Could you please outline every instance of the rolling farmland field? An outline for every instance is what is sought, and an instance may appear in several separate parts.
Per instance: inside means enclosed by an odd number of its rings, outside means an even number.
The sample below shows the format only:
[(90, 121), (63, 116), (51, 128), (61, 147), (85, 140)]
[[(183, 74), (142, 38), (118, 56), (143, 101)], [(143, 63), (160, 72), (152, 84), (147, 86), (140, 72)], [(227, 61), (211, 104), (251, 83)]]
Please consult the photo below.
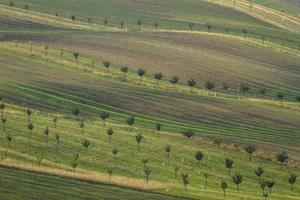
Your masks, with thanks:
[(54, 1), (38, 0), (0, 0), (0, 110), (1, 114), (0, 145), (0, 199), (67, 199), (252, 199), (299, 199), (300, 193), (298, 176), (300, 171), (300, 3), (296, 0), (266, 0), (242, 1), (220, 0), (122, 0)]

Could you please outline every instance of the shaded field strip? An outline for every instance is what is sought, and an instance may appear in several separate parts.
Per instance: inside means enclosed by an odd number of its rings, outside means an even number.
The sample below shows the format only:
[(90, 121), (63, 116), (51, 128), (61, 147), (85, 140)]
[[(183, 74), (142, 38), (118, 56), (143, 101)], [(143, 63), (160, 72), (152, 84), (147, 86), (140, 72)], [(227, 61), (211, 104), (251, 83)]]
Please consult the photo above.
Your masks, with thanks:
[[(209, 126), (206, 124), (195, 123), (187, 124), (181, 122), (177, 122), (175, 119), (171, 120), (167, 120), (160, 117), (156, 117), (146, 116), (132, 112), (109, 106), (90, 100), (84, 99), (70, 95), (66, 95), (66, 93), (59, 93), (56, 91), (39, 88), (31, 86), (27, 86), (23, 85), (24, 86), (15, 86), (21, 89), (20, 92), (28, 91), (24, 95), (30, 98), (36, 98), (40, 99), (40, 95), (44, 96), (48, 98), (60, 99), (60, 102), (64, 101), (70, 106), (70, 110), (74, 105), (81, 106), (87, 108), (89, 112), (94, 113), (97, 111), (101, 111), (106, 110), (110, 112), (114, 115), (114, 119), (124, 123), (124, 120), (129, 116), (136, 116), (138, 125), (141, 125), (149, 128), (153, 126), (158, 120), (165, 124), (165, 129), (177, 132), (188, 128), (192, 128), (198, 131), (197, 134), (205, 136), (212, 135), (221, 135), (225, 137), (232, 138), (250, 140), (254, 140), (258, 138), (258, 137), (266, 141), (269, 141), (283, 143), (296, 144), (298, 140), (297, 130), (290, 129), (290, 131), (287, 135), (287, 130), (284, 134), (279, 130), (272, 130), (267, 128), (261, 127), (261, 129), (256, 130), (258, 125), (257, 124), (249, 125), (242, 123), (235, 122), (236, 127), (233, 128), (228, 126), (227, 124), (224, 129), (224, 124), (213, 124), (213, 123)], [(51, 109), (42, 104), (40, 105), (36, 105), (38, 108)]]
[[(275, 82), (271, 82), (267, 85), (268, 91), (266, 97), (270, 98), (272, 97), (273, 98), (277, 91), (285, 91), (285, 99), (288, 100), (295, 100), (295, 96), (299, 93), (298, 87), (294, 87), (288, 84), (283, 84)], [(85, 58), (81, 58), (80, 60), (84, 60), (83, 64), (82, 62), (81, 64), (85, 66), (81, 68), (83, 69), (81, 70), (87, 69), (91, 71), (91, 73), (103, 73), (104, 69), (102, 70), (97, 69), (97, 70), (92, 69), (89, 65), (90, 65)], [(73, 64), (74, 64), (74, 58), (72, 61), (69, 57), (68, 63), (62, 63), (54, 60), (54, 57), (50, 57), (52, 58), (47, 61), (49, 61), (54, 64), (62, 64), (69, 67)], [(250, 86), (254, 89), (253, 91), (257, 90), (262, 87), (261, 83), (254, 83)], [(229, 96), (229, 94), (222, 93), (221, 91), (216, 91), (218, 92), (217, 96), (218, 95), (230, 98), (237, 98), (237, 96)], [(44, 51), (42, 53), (42, 49), (38, 49), (39, 51), (39, 58), (44, 60), (45, 61)], [(120, 78), (121, 76), (120, 72), (118, 70), (114, 70), (114, 74), (118, 73), (117, 74), (116, 78)], [(23, 51), (29, 51), (29, 49), (25, 49), (24, 45), (21, 50), (22, 50), (23, 55), (25, 52)], [(201, 91), (202, 94), (207, 93), (209, 92), (200, 90), (197, 92)], [(183, 87), (183, 85), (179, 85), (182, 87), (187, 90), (189, 89), (187, 86)], [(160, 81), (165, 84), (167, 84), (163, 87), (168, 86), (166, 81)], [(151, 85), (155, 85), (152, 79), (151, 84)], [(77, 65), (76, 67), (78, 71), (80, 67)], [(146, 81), (151, 81), (150, 77), (146, 77), (150, 79)], [(60, 53), (56, 51), (57, 55)], [(132, 76), (135, 74), (129, 74)], [(49, 56), (47, 59), (50, 58)], [(255, 92), (258, 93), (258, 91)], [(250, 94), (252, 94), (251, 91)]]
[(124, 187), (119, 187), (106, 184), (101, 184), (91, 181), (83, 181), (70, 178), (51, 175), (44, 173), (38, 173), (0, 165), (0, 182), (2, 186), (0, 190), (0, 197), (7, 200), (27, 199), (37, 199), (41, 198), (46, 199), (105, 199), (138, 199), (142, 200), (151, 199), (164, 199), (169, 200), (190, 199), (192, 198), (175, 197), (177, 196), (166, 195), (149, 191), (137, 190)]

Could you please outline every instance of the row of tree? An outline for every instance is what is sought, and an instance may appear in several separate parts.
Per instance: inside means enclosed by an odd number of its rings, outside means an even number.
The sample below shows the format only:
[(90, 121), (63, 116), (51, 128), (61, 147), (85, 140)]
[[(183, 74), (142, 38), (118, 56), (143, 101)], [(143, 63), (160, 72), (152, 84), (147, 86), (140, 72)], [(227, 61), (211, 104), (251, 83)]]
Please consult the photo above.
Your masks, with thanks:
[[(141, 28), (144, 23), (142, 20), (137, 20), (136, 25), (137, 23), (138, 29), (139, 30), (141, 30)], [(192, 23), (188, 23), (187, 26), (192, 32), (196, 25), (196, 24), (191, 22)], [(212, 27), (211, 23), (207, 22), (205, 25), (207, 29), (207, 32), (211, 32), (212, 28)], [(106, 18), (104, 18), (103, 23), (105, 30), (109, 24), (109, 20)], [(241, 31), (244, 35), (245, 40), (247, 37), (248, 32), (247, 29), (243, 28)], [(98, 20), (94, 20), (90, 17), (87, 17), (87, 22), (91, 25), (93, 22)], [(71, 13), (70, 18), (73, 22), (76, 21), (76, 15)], [(121, 21), (120, 24), (120, 28), (123, 29), (127, 26), (126, 25), (124, 21)], [(156, 31), (158, 30), (159, 24), (156, 22), (154, 22), (153, 25)], [(16, 6), (15, 5), (14, 1), (12, 0), (9, 1), (9, 6), (12, 7)], [(27, 14), (29, 8), (28, 4), (26, 4), (25, 3), (24, 8)], [(224, 29), (227, 34), (230, 32), (230, 28), (229, 27), (225, 27), (225, 29)], [(265, 43), (266, 38), (267, 37), (263, 35), (262, 38), (263, 43)], [(56, 12), (55, 15), (57, 17), (59, 16), (58, 12)]]
[[(262, 176), (265, 172), (263, 168), (259, 167), (254, 172), (259, 179), (258, 181), (263, 193), (263, 196), (266, 197), (270, 194), (275, 183), (274, 179), (270, 180), (262, 179)], [(239, 186), (243, 181), (243, 175), (237, 173), (231, 176), (231, 171), (234, 165), (234, 161), (230, 158), (226, 158), (224, 164), (228, 170), (228, 174), (232, 179), (233, 182), (236, 186), (237, 191), (239, 190)], [(32, 136), (32, 132), (34, 128), (34, 126), (31, 120), (32, 111), (28, 109), (26, 110), (27, 118), (27, 126), (29, 131), (28, 138), (28, 145), (30, 145), (30, 140)], [(141, 160), (144, 167), (144, 172), (147, 183), (152, 172), (151, 168), (147, 166), (149, 160), (147, 157), (143, 157)], [(72, 113), (75, 117), (76, 121), (80, 121), (79, 125), (81, 129), (81, 133), (84, 134), (84, 121), (80, 115), (81, 111), (79, 109), (73, 109)], [(277, 154), (276, 159), (280, 164), (282, 170), (283, 165), (288, 162), (289, 156), (285, 151), (281, 153)], [(244, 150), (249, 156), (249, 162), (252, 162), (252, 157), (256, 150), (255, 145), (251, 144), (245, 147)], [(182, 168), (182, 172), (181, 176), (183, 184), (186, 190), (189, 183), (189, 174)], [(196, 151), (194, 156), (197, 163), (197, 167), (199, 168), (202, 160), (204, 159), (204, 155), (202, 151)], [(188, 144), (192, 138), (195, 134), (195, 130), (186, 130), (181, 133), (187, 138)], [(71, 163), (74, 173), (79, 163), (79, 151), (74, 156)], [(140, 151), (140, 145), (144, 138), (144, 134), (136, 134), (134, 138), (137, 144), (138, 151)], [(0, 106), (3, 129), (5, 132), (5, 126), (4, 126), (6, 122), (4, 114), (5, 104), (1, 102)], [(106, 112), (102, 112), (99, 116), (103, 122), (103, 126), (106, 127), (106, 122), (110, 116), (110, 113)], [(58, 141), (57, 146), (58, 149), (59, 141), (59, 136), (56, 131), (58, 119), (56, 115), (53, 119), (53, 123), (55, 131), (55, 139)], [(293, 186), (296, 181), (297, 177), (293, 172), (288, 178), (288, 182), (290, 183), (292, 192)], [(91, 144), (89, 140), (85, 139), (81, 141), (81, 143), (87, 155), (88, 149)], [(48, 138), (50, 131), (49, 127), (45, 127), (44, 133), (45, 141), (45, 149), (48, 145)], [(126, 120), (131, 132), (135, 121), (135, 117), (130, 117)], [(163, 149), (167, 155), (167, 159), (170, 159), (170, 154), (172, 150), (172, 146), (168, 144)], [(111, 127), (107, 129), (108, 141), (111, 142), (114, 131)], [(163, 125), (159, 123), (155, 123), (155, 130), (159, 137), (162, 126)], [(44, 157), (44, 148), (41, 153), (37, 158), (38, 165), (40, 166)], [(13, 138), (9, 135), (5, 135), (8, 142), (8, 147), (6, 153), (6, 157), (7, 157), (11, 142)], [(214, 138), (213, 143), (217, 145), (219, 149), (223, 141), (221, 138)], [(228, 183), (222, 180), (221, 186), (225, 197)], [(112, 148), (112, 154), (115, 161), (119, 152), (118, 148)], [(206, 191), (208, 184), (209, 173), (204, 173), (205, 183), (204, 187)], [(106, 170), (110, 177), (112, 176), (114, 169), (110, 168)], [(179, 167), (179, 166), (174, 166), (175, 175), (176, 179)], [(264, 189), (269, 188), (269, 193)]]
[[(245, 95), (249, 92), (251, 88), (249, 84), (245, 83), (241, 83), (239, 87), (239, 94), (244, 95)], [(211, 91), (215, 90), (217, 88), (217, 84), (213, 81), (209, 80), (207, 81), (206, 81), (204, 85), (204, 89)], [(197, 86), (197, 81), (193, 78), (189, 78), (186, 83), (190, 88), (190, 92), (193, 93), (193, 89)], [(160, 72), (153, 74), (153, 77), (156, 81), (157, 86), (159, 86), (161, 81), (163, 80), (164, 76), (161, 72)], [(146, 74), (146, 70), (143, 68), (141, 68), (136, 71), (136, 74), (139, 76), (140, 82), (141, 85), (143, 81), (143, 78)], [(176, 84), (180, 83), (180, 78), (177, 74), (171, 77), (171, 78), (168, 82), (175, 86), (176, 86)], [(129, 67), (127, 66), (121, 66), (120, 70), (123, 75), (123, 78), (126, 82), (127, 78), (127, 73), (129, 73)], [(283, 101), (286, 96), (283, 92), (278, 92), (275, 96), (280, 102), (282, 106), (283, 105)], [(102, 62), (102, 64), (105, 68), (106, 69), (108, 74), (110, 73), (111, 63), (111, 62), (106, 60)], [(225, 91), (227, 91), (230, 89), (230, 85), (226, 82), (223, 82), (220, 88)], [(79, 62), (80, 54), (76, 51), (72, 53), (77, 65)], [(268, 92), (267, 88), (262, 88), (258, 90), (259, 95), (265, 96)], [(49, 46), (47, 43), (45, 46), (44, 44), (44, 52), (46, 56), (48, 56)], [(64, 50), (61, 50), (60, 54), (60, 58), (63, 59), (65, 54)], [(300, 105), (300, 96), (296, 96), (295, 101), (299, 102), (299, 107)], [(95, 64), (95, 60), (92, 60), (91, 65), (94, 69)], [(30, 49), (32, 52), (33, 46), (32, 48), (32, 43), (30, 43)], [(15, 41), (16, 45), (17, 47), (17, 41)]]

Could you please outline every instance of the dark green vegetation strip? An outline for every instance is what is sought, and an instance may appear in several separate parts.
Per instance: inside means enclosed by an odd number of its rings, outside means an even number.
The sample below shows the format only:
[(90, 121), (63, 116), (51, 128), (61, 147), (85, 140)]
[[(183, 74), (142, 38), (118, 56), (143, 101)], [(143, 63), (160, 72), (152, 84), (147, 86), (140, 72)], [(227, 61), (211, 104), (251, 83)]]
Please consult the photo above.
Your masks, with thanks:
[(56, 176), (10, 168), (0, 166), (0, 199), (11, 200), (40, 199), (55, 200), (59, 199), (72, 200), (78, 199), (79, 200), (87, 199), (92, 200), (100, 199), (119, 200), (119, 199), (126, 200), (128, 199), (145, 200), (151, 199), (156, 200), (174, 200), (185, 199), (166, 195), (143, 191), (136, 190), (120, 187), (105, 185), (93, 182), (82, 181), (70, 178)]

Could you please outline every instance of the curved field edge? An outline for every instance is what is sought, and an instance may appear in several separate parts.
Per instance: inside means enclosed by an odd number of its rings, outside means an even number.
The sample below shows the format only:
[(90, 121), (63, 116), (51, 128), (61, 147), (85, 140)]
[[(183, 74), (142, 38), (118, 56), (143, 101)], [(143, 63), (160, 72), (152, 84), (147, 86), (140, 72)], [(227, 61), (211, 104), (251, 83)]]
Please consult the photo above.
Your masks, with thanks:
[[(299, 173), (298, 161), (293, 158), (298, 158), (299, 154), (291, 156), (288, 164), (281, 170), (279, 164), (274, 159), (276, 152), (280, 152), (282, 148), (268, 150), (262, 146), (258, 146), (252, 162), (248, 161), (248, 156), (243, 150), (243, 145), (236, 145), (226, 142), (222, 144), (220, 150), (206, 138), (194, 137), (189, 143), (181, 135), (163, 131), (159, 136), (153, 130), (135, 126), (131, 132), (126, 125), (110, 120), (106, 121), (106, 127), (103, 127), (103, 122), (98, 119), (86, 119), (84, 133), (81, 133), (78, 122), (74, 117), (58, 115), (57, 130), (53, 125), (54, 113), (46, 113), (33, 110), (31, 120), (35, 127), (29, 144), (28, 140), (28, 131), (24, 129), (27, 123), (27, 117), (23, 107), (8, 107), (4, 114), (8, 121), (4, 133), (11, 135), (13, 139), (7, 154), (8, 158), (4, 156), (7, 149), (7, 141), (0, 137), (0, 156), (4, 165), (9, 165), (32, 169), (58, 172), (79, 178), (121, 185), (146, 189), (156, 188), (159, 192), (198, 198), (218, 199), (222, 198), (222, 192), (219, 185), (221, 180), (226, 180), (230, 185), (227, 192), (231, 199), (240, 199), (242, 195), (250, 199), (255, 199), (261, 195), (257, 180), (253, 171), (259, 166), (263, 166), (266, 170), (265, 179), (273, 178), (277, 183), (271, 198), (279, 199), (282, 193), (289, 199), (293, 199), (297, 196), (298, 184), (295, 185), (295, 191), (290, 193), (287, 178), (289, 173)], [(224, 163), (226, 157), (232, 158), (235, 162), (232, 173), (239, 172), (245, 176), (245, 180), (242, 185), (243, 194), (236, 191)], [(178, 172), (178, 177), (174, 176), (174, 165), (178, 165), (190, 174), (190, 184), (187, 191), (184, 190), (180, 176), (181, 171)], [(145, 157), (149, 157), (147, 165), (154, 171), (150, 176), (150, 182), (146, 183), (143, 171), (143, 165), (141, 161)], [(71, 162), (76, 151), (80, 154), (79, 164), (76, 173), (72, 173)], [(200, 149), (204, 154), (204, 159), (201, 163), (201, 168), (197, 168), (197, 164), (193, 154)], [(138, 133), (143, 133), (144, 138), (139, 152), (133, 136)], [(209, 173), (209, 189), (204, 192), (203, 183), (203, 173)], [(111, 127), (116, 131), (109, 143), (106, 133), (107, 127)], [(50, 129), (49, 141), (46, 146), (43, 131), (46, 126)], [(163, 149), (166, 144), (170, 144), (172, 149), (169, 159)], [(81, 144), (84, 139), (88, 140), (92, 143), (87, 151)], [(104, 175), (109, 168), (113, 168), (114, 172), (111, 180), (108, 175)], [(41, 155), (42, 150), (44, 154), (44, 158), (38, 168), (37, 158)], [(119, 154), (114, 158), (111, 151), (114, 147), (119, 150)], [(55, 140), (55, 134), (60, 134), (60, 143), (58, 146)]]
[(69, 176), (65, 173), (51, 173), (51, 171), (44, 170), (41, 168), (37, 169), (33, 168), (20, 167), (20, 165), (3, 164), (3, 161), (0, 165), (0, 182), (2, 186), (0, 190), (0, 198), (10, 200), (14, 199), (15, 200), (27, 198), (32, 199), (41, 198), (50, 200), (53, 199), (87, 199), (107, 199), (105, 198), (114, 199), (131, 199), (133, 198), (138, 200), (151, 199), (163, 199), (170, 200), (189, 199), (187, 198), (179, 197), (152, 192), (148, 190), (139, 190), (132, 188), (118, 186), (111, 184), (107, 184), (87, 179), (82, 179), (75, 176), (77, 175)]
[[(94, 93), (86, 93), (86, 95), (92, 95), (91, 98), (84, 97), (76, 90), (80, 88), (84, 89), (83, 85), (75, 87), (71, 84), (66, 87), (66, 77), (64, 77), (65, 87), (60, 87), (61, 83), (57, 81), (59, 77), (55, 76), (55, 83), (49, 84), (50, 77), (56, 73), (55, 70), (60, 70), (59, 74), (67, 75), (72, 77), (79, 71), (71, 69), (71, 71), (49, 63), (35, 58), (35, 62), (32, 64), (32, 58), (21, 58), (26, 60), (18, 67), (21, 71), (28, 67), (21, 67), (29, 60), (33, 69), (23, 74), (26, 75), (37, 72), (36, 67), (47, 74), (46, 86), (44, 80), (40, 80), (35, 83), (35, 79), (30, 78), (29, 83), (26, 76), (21, 85), (18, 81), (11, 81), (3, 76), (1, 81), (2, 85), (2, 94), (11, 100), (21, 104), (26, 103), (31, 106), (47, 110), (69, 112), (76, 106), (95, 116), (100, 111), (106, 110), (112, 113), (112, 117), (121, 122), (125, 122), (126, 117), (134, 115), (137, 119), (137, 124), (148, 127), (154, 126), (155, 122), (160, 121), (164, 126), (166, 130), (179, 131), (189, 128), (193, 128), (199, 132), (197, 134), (210, 136), (219, 135), (223, 137), (235, 139), (242, 138), (246, 140), (253, 140), (258, 137), (264, 140), (282, 143), (296, 144), (298, 140), (297, 131), (292, 125), (297, 123), (296, 117), (299, 109), (295, 103), (291, 112), (287, 102), (285, 107), (275, 104), (264, 103), (253, 99), (248, 101), (244, 100), (225, 99), (216, 97), (191, 95), (187, 94), (177, 94), (172, 92), (154, 89), (148, 89), (144, 87), (121, 83), (117, 81), (113, 81), (85, 72), (76, 75), (76, 77), (85, 82), (86, 77), (92, 78), (99, 84), (100, 81), (105, 88), (110, 86), (109, 91), (103, 90), (98, 92), (97, 85), (92, 84), (88, 84), (89, 91), (96, 86)], [(154, 112), (148, 112), (137, 110), (133, 107), (118, 106), (107, 101), (99, 101), (100, 96), (96, 98), (95, 94), (108, 94), (112, 93), (119, 100), (118, 96), (122, 93), (122, 90), (126, 90), (130, 95), (124, 99), (136, 97), (141, 103), (146, 102), (151, 105), (155, 103), (155, 107), (162, 108), (164, 112), (179, 112), (173, 108), (168, 111), (161, 105), (157, 107), (156, 102), (159, 99), (166, 99), (171, 98), (182, 103), (186, 106), (185, 110), (198, 101), (202, 102), (206, 105), (207, 101), (216, 104), (217, 107), (209, 111), (207, 108), (196, 113), (190, 112), (185, 114), (196, 114), (200, 116), (194, 119), (187, 116), (184, 118), (171, 115), (166, 113), (159, 116), (162, 110)], [(255, 120), (241, 122), (242, 119), (233, 118), (230, 122), (228, 119), (224, 122), (224, 118), (228, 118), (229, 116), (222, 118), (221, 112), (215, 116), (211, 114), (216, 109), (218, 110), (231, 104), (252, 110), (251, 114), (260, 118), (254, 111), (258, 109), (268, 113), (281, 113), (282, 117), (276, 116), (274, 120), (270, 120), (268, 115), (262, 116), (260, 124)], [(36, 99), (44, 99), (49, 103), (45, 104), (39, 103)], [(280, 124), (270, 127), (270, 124), (279, 120)], [(5, 68), (13, 69), (6, 64), (2, 74), (6, 74)], [(282, 139), (288, 135), (291, 140)], [(144, 106), (144, 110), (152, 108)], [(42, 66), (50, 66), (45, 68), (39, 68)], [(228, 123), (230, 123), (233, 127), (228, 127)], [(39, 75), (33, 77), (46, 77)], [(145, 91), (151, 91), (153, 94), (148, 93)], [(13, 75), (9, 75), (5, 77), (13, 77)], [(28, 99), (34, 99), (31, 103)], [(128, 100), (126, 104), (132, 103)], [(69, 87), (74, 89), (69, 91)], [(262, 124), (267, 122), (267, 126)], [(145, 101), (147, 96), (149, 100)], [(281, 122), (283, 118), (285, 123)], [(61, 106), (63, 101), (64, 107)], [(291, 118), (292, 121), (286, 120)], [(133, 94), (132, 88), (135, 90)], [(200, 102), (199, 106), (203, 106)], [(283, 116), (288, 118), (284, 119)]]
[[(105, 30), (112, 31), (139, 31), (140, 28), (132, 21), (128, 26), (131, 28), (127, 28), (121, 29), (119, 23), (123, 20), (119, 19), (113, 22), (109, 21), (110, 22), (105, 28), (101, 19), (97, 19), (93, 20), (93, 23), (88, 23), (86, 20), (90, 17), (82, 17), (82, 19), (73, 21), (69, 18), (58, 16), (58, 17), (47, 14), (29, 10), (28, 13), (23, 9), (17, 8), (12, 8), (2, 5), (1, 4), (2, 9), (9, 9), (7, 16), (18, 17), (24, 19), (32, 20), (44, 24), (48, 24), (60, 27), (64, 26), (73, 29), (84, 29), (92, 31), (101, 31)], [(223, 20), (223, 22), (216, 22), (220, 23), (213, 27), (214, 32), (225, 33), (225, 28), (229, 28), (234, 35), (238, 35), (243, 36), (243, 32), (242, 30), (246, 28), (248, 31), (248, 37), (259, 39), (262, 37), (267, 37), (272, 41), (280, 45), (292, 47), (294, 49), (299, 49), (298, 40), (300, 40), (300, 36), (298, 34), (294, 34), (288, 31), (268, 27), (267, 24), (258, 26), (253, 25), (245, 23), (241, 23), (240, 25), (236, 22)], [(206, 19), (209, 21), (203, 22), (200, 17), (200, 22), (196, 21), (194, 22), (192, 18), (190, 20), (200, 27), (194, 29), (196, 30), (206, 31), (206, 22), (214, 22), (213, 18)], [(189, 30), (188, 25), (191, 22), (186, 21), (181, 23), (185, 24), (183, 25), (172, 27), (165, 27), (163, 26), (158, 29), (185, 30), (183, 29)], [(145, 22), (145, 28), (140, 30), (141, 31), (148, 30), (156, 31), (151, 24), (155, 22)], [(208, 2), (208, 4), (215, 5), (219, 4), (215, 2)], [(163, 17), (158, 19), (158, 21), (164, 20)], [(230, 8), (232, 11), (237, 12), (235, 9)], [(225, 7), (221, 6), (222, 7), (228, 9), (225, 4)], [(111, 13), (112, 15), (118, 13)], [(291, 16), (284, 16), (288, 18)], [(15, 15), (14, 12), (18, 12)], [(135, 19), (138, 20), (143, 20), (141, 19)], [(104, 16), (101, 17), (104, 19)], [(264, 29), (263, 31), (260, 29)], [(243, 12), (240, 13), (244, 14)]]

